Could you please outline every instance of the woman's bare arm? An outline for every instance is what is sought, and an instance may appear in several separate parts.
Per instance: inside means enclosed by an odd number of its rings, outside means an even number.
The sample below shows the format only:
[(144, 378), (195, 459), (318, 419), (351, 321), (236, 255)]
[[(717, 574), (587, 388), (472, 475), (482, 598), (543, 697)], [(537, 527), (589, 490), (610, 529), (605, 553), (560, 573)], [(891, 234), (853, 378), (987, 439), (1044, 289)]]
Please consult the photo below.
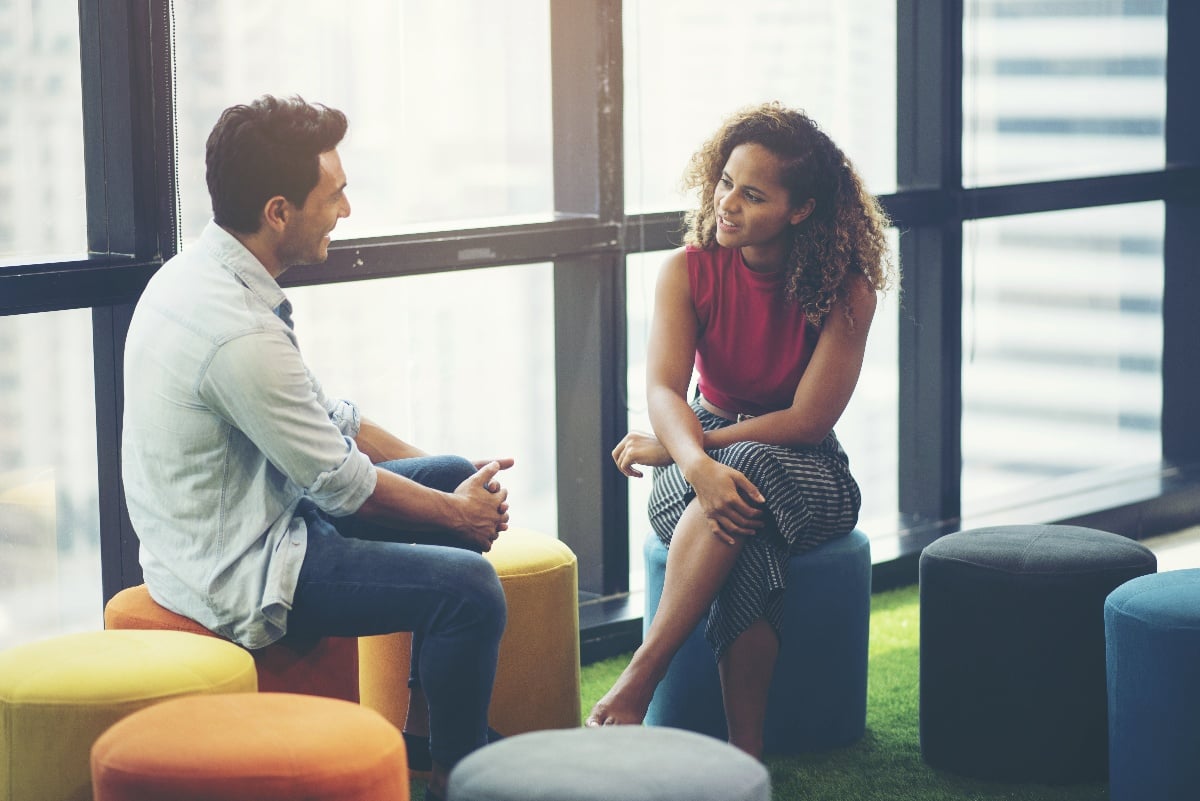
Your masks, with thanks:
[(765, 502), (757, 488), (739, 471), (716, 462), (705, 453), (705, 435), (686, 398), (694, 364), (699, 325), (690, 290), (685, 252), (681, 249), (670, 255), (661, 270), (656, 289), (654, 315), (649, 341), (647, 372), (647, 398), (650, 417), (655, 435), (693, 489), (714, 534), (732, 544), (734, 535), (752, 534), (762, 526), (760, 504)]

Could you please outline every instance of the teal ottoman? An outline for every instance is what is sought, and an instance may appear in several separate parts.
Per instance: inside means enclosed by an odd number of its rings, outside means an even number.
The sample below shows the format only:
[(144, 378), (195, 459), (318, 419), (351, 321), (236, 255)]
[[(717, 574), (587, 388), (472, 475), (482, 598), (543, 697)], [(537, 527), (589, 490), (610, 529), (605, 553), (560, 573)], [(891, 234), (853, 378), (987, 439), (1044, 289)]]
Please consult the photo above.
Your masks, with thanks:
[[(866, 728), (867, 657), (871, 586), (870, 542), (863, 532), (856, 530), (789, 559), (784, 603), (787, 610), (779, 655), (769, 695), (764, 748), (767, 754), (790, 754), (825, 750), (849, 745), (861, 738)], [(726, 740), (727, 732), (718, 671), (711, 647), (704, 637), (705, 618), (680, 648), (655, 693), (644, 722), (649, 725), (683, 728)], [(667, 549), (652, 533), (644, 543), (646, 582), (644, 628), (648, 628), (656, 613), (665, 577)]]
[(1107, 597), (1104, 608), (1106, 647), (1109, 753), (1109, 796), (1112, 801), (1183, 801), (1196, 798), (1200, 787), (1200, 568), (1141, 576), (1121, 585)]

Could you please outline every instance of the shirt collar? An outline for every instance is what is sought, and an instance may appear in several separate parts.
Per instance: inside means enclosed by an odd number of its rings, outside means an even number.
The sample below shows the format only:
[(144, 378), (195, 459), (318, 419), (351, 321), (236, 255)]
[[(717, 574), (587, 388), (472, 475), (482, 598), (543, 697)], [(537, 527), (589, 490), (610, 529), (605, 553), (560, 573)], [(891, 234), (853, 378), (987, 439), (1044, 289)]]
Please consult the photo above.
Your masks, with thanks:
[(285, 294), (263, 264), (234, 236), (211, 219), (200, 235), (199, 244), (207, 250), (217, 263), (235, 277), (272, 310), (287, 302)]

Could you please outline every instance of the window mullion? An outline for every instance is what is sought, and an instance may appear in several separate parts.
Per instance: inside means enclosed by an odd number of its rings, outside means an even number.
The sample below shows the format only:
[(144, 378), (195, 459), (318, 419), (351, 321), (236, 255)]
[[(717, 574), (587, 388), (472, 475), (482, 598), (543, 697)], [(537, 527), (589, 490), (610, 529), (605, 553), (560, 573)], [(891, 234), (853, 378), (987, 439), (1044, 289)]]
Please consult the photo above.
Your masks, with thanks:
[[(554, 278), (559, 536), (579, 557), (581, 592), (606, 595), (628, 590), (628, 494), (625, 480), (608, 457), (625, 428), (625, 309), (623, 256), (611, 254), (555, 258)], [(590, 216), (604, 223), (622, 221), (623, 208), (621, 0), (551, 0), (551, 35), (555, 213)]]
[[(1192, 180), (1183, 192), (1169, 194), (1166, 204), (1164, 240), (1162, 445), (1164, 458), (1178, 463), (1200, 462), (1200, 419), (1195, 412), (1200, 406), (1200, 356), (1195, 344), (1200, 341), (1200, 275), (1195, 258), (1200, 249), (1200, 191)], [(1169, 1), (1167, 5), (1167, 85), (1166, 158), (1168, 166), (1200, 166), (1200, 105), (1195, 102), (1195, 88), (1200, 80), (1200, 51), (1194, 46), (1200, 33), (1200, 4)]]
[(962, 31), (963, 0), (900, 0), (897, 5), (897, 138), (898, 190), (929, 190), (940, 198), (933, 203), (945, 216), (905, 230), (899, 241), (902, 271), (899, 343), (899, 500), (901, 517), (913, 524), (934, 523), (955, 519), (960, 513), (961, 452), (961, 338), (962, 303), (961, 207)]

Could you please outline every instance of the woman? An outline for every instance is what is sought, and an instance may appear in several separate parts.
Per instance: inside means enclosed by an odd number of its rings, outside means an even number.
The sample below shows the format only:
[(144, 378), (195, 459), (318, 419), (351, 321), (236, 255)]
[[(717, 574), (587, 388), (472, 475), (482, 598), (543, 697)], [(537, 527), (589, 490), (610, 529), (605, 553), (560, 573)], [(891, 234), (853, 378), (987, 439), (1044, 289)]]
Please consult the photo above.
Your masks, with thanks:
[[(664, 588), (655, 619), (628, 667), (588, 716), (587, 725), (639, 724), (675, 652), (711, 606), (706, 634), (718, 661), (731, 743), (760, 759), (767, 694), (779, 646), (780, 604), (788, 557), (853, 529), (861, 498), (833, 428), (849, 401), (859, 375), (878, 293), (891, 283), (884, 233), (886, 218), (842, 152), (804, 113), (772, 102), (733, 114), (693, 157), (684, 179), (687, 189), (699, 189), (700, 207), (688, 216), (687, 246), (669, 255), (658, 279), (647, 366), (647, 400), (654, 435), (629, 432), (612, 452), (624, 474), (640, 478), (639, 465), (655, 467), (649, 510), (655, 532), (669, 548)], [(694, 367), (699, 376), (698, 395), (689, 403), (687, 395)]]

